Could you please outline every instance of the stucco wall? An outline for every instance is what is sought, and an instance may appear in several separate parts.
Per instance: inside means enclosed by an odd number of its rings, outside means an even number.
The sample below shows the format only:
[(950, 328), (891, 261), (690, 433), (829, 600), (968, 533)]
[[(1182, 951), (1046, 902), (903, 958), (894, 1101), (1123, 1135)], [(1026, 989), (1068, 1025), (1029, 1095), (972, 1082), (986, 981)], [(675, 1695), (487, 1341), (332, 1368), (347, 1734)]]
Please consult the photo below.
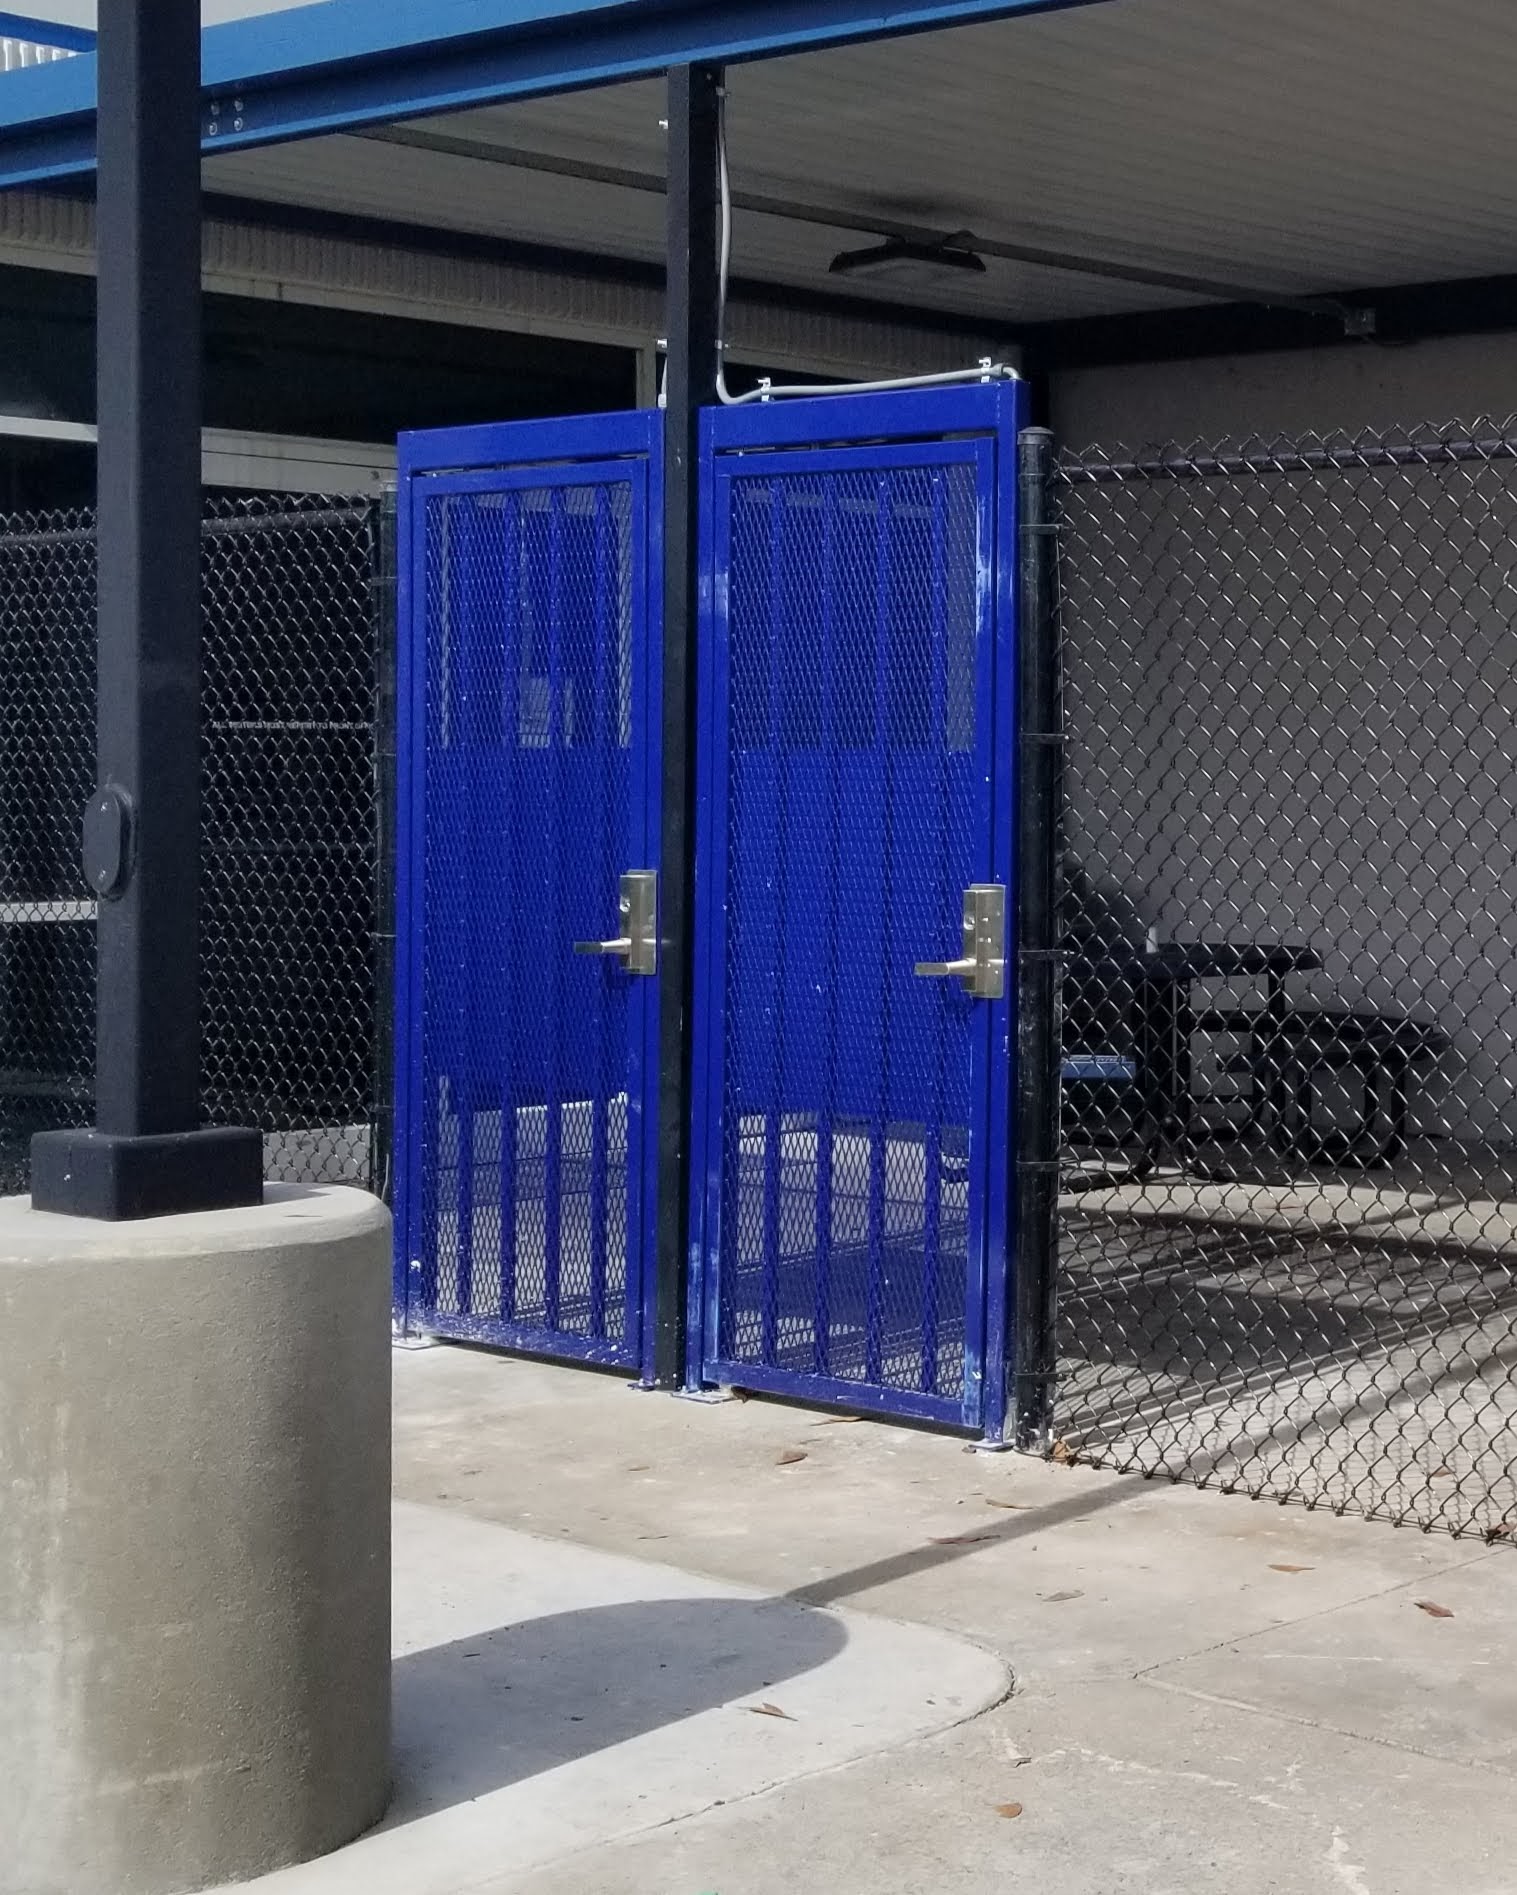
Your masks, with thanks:
[(1123, 442), (1135, 448), (1158, 443), (1247, 435), (1399, 428), (1517, 412), (1517, 333), (1436, 340), (1402, 347), (1363, 343), (1329, 349), (1227, 357), (1077, 371), (1056, 377), (1052, 395), (1054, 426), (1066, 447)]
[[(1417, 1116), (1427, 1130), (1517, 1144), (1517, 469), (1510, 461), (1422, 468), (1139, 481), (1069, 489), (1065, 557), (1072, 845), (1087, 875), (1165, 938), (1306, 940), (1325, 965), (1297, 983), (1301, 997), (1436, 1019), (1455, 1043), (1440, 1076), (1419, 1089)], [(1442, 425), (1517, 403), (1517, 342), (1503, 337), (1411, 348), (1233, 359), (1069, 376), (1056, 392), (1061, 438), (1148, 450), (1166, 443), (1378, 428), (1420, 437), (1424, 418)]]

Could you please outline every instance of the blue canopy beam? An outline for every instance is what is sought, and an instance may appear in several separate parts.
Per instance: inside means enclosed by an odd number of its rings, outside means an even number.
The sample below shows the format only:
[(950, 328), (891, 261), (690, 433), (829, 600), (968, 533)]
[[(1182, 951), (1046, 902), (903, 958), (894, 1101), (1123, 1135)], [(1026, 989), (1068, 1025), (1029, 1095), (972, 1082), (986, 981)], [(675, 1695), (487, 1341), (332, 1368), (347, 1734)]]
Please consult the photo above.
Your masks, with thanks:
[(97, 37), (93, 30), (54, 22), (0, 8), (0, 35), (47, 48), (75, 52), (94, 51)]
[[(202, 40), (203, 152), (210, 154), (660, 74), (675, 66), (727, 63), (1090, 4), (1105, 0), (773, 0), (723, 0), (717, 5), (657, 5), (648, 0), (444, 0), (327, 0), (323, 3), (207, 29)], [(6, 75), (0, 83), (0, 188), (89, 174), (95, 165), (96, 59), (86, 51), (77, 57)]]

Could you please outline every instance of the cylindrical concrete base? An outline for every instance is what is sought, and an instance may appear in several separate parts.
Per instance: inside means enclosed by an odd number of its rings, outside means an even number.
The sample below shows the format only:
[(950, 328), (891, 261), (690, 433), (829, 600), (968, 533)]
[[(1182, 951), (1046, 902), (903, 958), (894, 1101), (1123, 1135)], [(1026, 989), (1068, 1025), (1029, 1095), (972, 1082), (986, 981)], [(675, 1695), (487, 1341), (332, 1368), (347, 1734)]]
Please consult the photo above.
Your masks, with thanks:
[(335, 1848), (378, 1820), (387, 1796), (389, 1759), (389, 1237), (384, 1207), (355, 1189), (270, 1187), (264, 1207), (110, 1225), (36, 1212), (24, 1198), (0, 1201), (0, 1895), (164, 1895), (246, 1877)]

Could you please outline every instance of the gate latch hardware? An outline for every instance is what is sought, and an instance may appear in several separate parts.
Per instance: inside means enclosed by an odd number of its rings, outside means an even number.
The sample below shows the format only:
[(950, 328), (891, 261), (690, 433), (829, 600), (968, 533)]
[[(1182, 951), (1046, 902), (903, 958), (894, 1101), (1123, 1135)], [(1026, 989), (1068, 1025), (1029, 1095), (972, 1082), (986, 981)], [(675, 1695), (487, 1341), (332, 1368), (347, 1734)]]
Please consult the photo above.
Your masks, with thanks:
[(967, 887), (963, 896), (962, 958), (950, 961), (917, 963), (914, 974), (926, 978), (958, 978), (973, 998), (999, 1000), (1005, 992), (1005, 888), (996, 884), (978, 884)]
[(619, 934), (613, 939), (575, 942), (574, 951), (579, 954), (620, 956), (628, 973), (651, 977), (657, 970), (657, 875), (655, 871), (628, 871), (621, 876), (619, 898)]

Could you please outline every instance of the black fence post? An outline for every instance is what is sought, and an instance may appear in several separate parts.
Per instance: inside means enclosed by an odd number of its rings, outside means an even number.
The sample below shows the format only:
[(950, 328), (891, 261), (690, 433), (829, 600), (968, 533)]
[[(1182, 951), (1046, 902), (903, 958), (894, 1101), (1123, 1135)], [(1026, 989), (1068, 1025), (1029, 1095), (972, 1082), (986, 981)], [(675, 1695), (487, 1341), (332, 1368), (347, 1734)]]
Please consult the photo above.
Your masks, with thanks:
[(721, 70), (704, 65), (673, 68), (668, 75), (667, 312), (664, 442), (664, 573), (659, 1070), (657, 1126), (658, 1145), (653, 1384), (678, 1388), (685, 1380), (689, 1259), (693, 887), (694, 883), (698, 472), (699, 410), (715, 401), (718, 375), (718, 147)]
[(255, 1203), (262, 1193), (262, 1141), (253, 1130), (200, 1131), (199, 909), (201, 833), (200, 7), (197, 0), (103, 0), (99, 10), (98, 318), (97, 323), (99, 537), (97, 788), (84, 816), (84, 873), (99, 906), (95, 1130), (40, 1133), (33, 1146), (33, 1199), (40, 1208), (101, 1218), (124, 1218)]
[(374, 638), (375, 689), (374, 783), (375, 811), (373, 1089), (368, 1187), (389, 1205), (393, 1192), (394, 1106), (394, 1023), (396, 812), (397, 491), (391, 486), (370, 513), (373, 538), (372, 619)]
[(1019, 435), (1019, 629), (1018, 1041), (1015, 1157), (1016, 1257), (1014, 1362), (1014, 1439), (1023, 1452), (1044, 1452), (1050, 1444), (1057, 1365), (1058, 1193), (1060, 1129), (1060, 1017), (1059, 896), (1063, 733), (1056, 598), (1056, 527), (1050, 497), (1054, 435), (1045, 428), (1029, 428)]

